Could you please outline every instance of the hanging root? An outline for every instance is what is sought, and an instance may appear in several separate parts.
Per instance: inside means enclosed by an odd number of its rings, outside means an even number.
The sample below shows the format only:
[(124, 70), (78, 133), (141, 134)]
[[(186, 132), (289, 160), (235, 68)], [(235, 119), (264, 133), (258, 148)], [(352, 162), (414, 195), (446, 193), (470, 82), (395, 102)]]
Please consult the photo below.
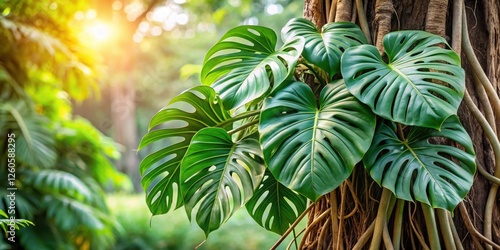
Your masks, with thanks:
[(362, 30), (369, 45), (370, 44), (373, 43), (372, 42), (369, 28), (365, 12), (365, 9), (363, 5), (363, 1), (361, 0), (356, 0), (356, 7), (359, 19), (359, 23)]

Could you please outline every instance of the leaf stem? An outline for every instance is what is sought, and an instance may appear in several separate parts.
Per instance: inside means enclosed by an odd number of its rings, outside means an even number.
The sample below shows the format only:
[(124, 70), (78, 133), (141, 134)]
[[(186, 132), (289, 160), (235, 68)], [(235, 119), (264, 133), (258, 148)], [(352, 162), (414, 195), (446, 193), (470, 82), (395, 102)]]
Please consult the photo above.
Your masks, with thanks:
[(307, 63), (303, 61), (302, 60), (301, 64), (305, 65), (308, 69), (309, 70), (312, 72), (316, 79), (318, 79), (318, 81), (320, 81), (321, 86), (327, 85), (326, 84), (325, 80), (321, 77), (313, 67)]
[(372, 44), (369, 27), (363, 5), (363, 1), (361, 0), (356, 0), (356, 6), (358, 13), (359, 20), (360, 26), (363, 32), (368, 43), (368, 44)]
[(375, 226), (376, 221), (373, 221), (370, 225), (365, 231), (358, 240), (352, 249), (354, 250), (358, 250), (362, 249), (367, 242), (371, 235), (373, 234)]
[(391, 240), (389, 232), (387, 223), (384, 224), (383, 233), (383, 240), (385, 249), (390, 250), (394, 250), (394, 246), (392, 244), (392, 240)]
[(294, 229), (308, 212), (315, 206), (315, 203), (311, 203), (307, 209), (300, 215), (290, 227), (270, 249), (271, 250), (276, 250), (277, 248), (284, 240)]
[(248, 111), (235, 116), (236, 117), (231, 117), (230, 119), (226, 120), (218, 125), (218, 127), (223, 127), (227, 125), (236, 121), (240, 120), (253, 116), (259, 115), (261, 111), (259, 110), (254, 110), (252, 111)]
[(454, 239), (451, 227), (450, 228), (450, 223), (448, 219), (448, 215), (449, 211), (442, 209), (437, 208), (439, 209), (436, 209), (437, 216), (439, 223), (443, 240), (446, 249), (457, 249)]
[(401, 124), (399, 123), (397, 123), (397, 134), (399, 138), (401, 141), (405, 141), (406, 140), (405, 136), (403, 132), (403, 128)]
[(439, 238), (439, 234), (436, 223), (434, 210), (431, 206), (424, 203), (421, 203), (422, 211), (425, 219), (425, 223), (427, 230), (429, 242), (430, 249), (441, 249)]
[(247, 128), (257, 124), (259, 123), (259, 122), (258, 118), (257, 120), (252, 121), (243, 125), (239, 127), (234, 129), (227, 132), (230, 136), (231, 135), (235, 133), (239, 132)]
[(383, 232), (385, 225), (387, 222), (387, 211), (392, 197), (392, 193), (389, 189), (385, 188), (383, 188), (382, 195), (381, 197), (379, 206), (375, 223), (375, 226), (370, 247), (370, 250), (375, 250), (380, 248)]
[(452, 231), (452, 232), (456, 247), (457, 250), (464, 250), (460, 237), (458, 234), (457, 230), (454, 223), (451, 213), (447, 213), (448, 219), (449, 224)]
[(403, 216), (405, 201), (398, 198), (395, 209), (393, 233), (392, 242), (392, 244), (395, 250), (400, 250), (401, 240), (402, 224), (403, 220)]
[(331, 209), (331, 215), (330, 215), (332, 230), (332, 236), (334, 240), (334, 250), (336, 246), (341, 244), (340, 243), (336, 241), (340, 241), (341, 237), (340, 236), (339, 222), (338, 217), (339, 219), (338, 210), (338, 206), (336, 193), (336, 189), (332, 191), (331, 191), (329, 195), (329, 201)]

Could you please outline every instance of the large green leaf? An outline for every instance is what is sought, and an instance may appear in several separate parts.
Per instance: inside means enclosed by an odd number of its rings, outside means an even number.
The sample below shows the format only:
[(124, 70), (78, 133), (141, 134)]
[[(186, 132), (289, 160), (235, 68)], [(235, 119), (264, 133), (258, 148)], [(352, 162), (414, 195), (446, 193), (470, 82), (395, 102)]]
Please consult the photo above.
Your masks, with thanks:
[(296, 18), (289, 21), (282, 30), (282, 35), (284, 40), (296, 37), (303, 37), (305, 40), (305, 45), (302, 54), (306, 60), (326, 71), (331, 77), (340, 72), (340, 60), (344, 51), (348, 48), (367, 43), (362, 31), (356, 24), (348, 22), (335, 22), (324, 25), (320, 31), (311, 21), (303, 18)]
[(22, 163), (34, 167), (48, 168), (54, 166), (57, 160), (56, 143), (48, 121), (45, 117), (35, 113), (31, 109), (27, 104), (21, 101), (12, 101), (0, 104), (0, 134), (5, 134), (10, 133), (14, 140), (16, 162)]
[(80, 201), (91, 201), (93, 197), (91, 191), (87, 185), (78, 177), (71, 173), (60, 170), (52, 169), (43, 169), (39, 171), (30, 171), (26, 172), (26, 177), (23, 182), (30, 185), (43, 192), (56, 195), (64, 195), (76, 199)]
[(255, 192), (253, 196), (246, 204), (247, 211), (257, 223), (268, 230), (275, 232), (281, 235), (287, 231), (291, 225), (306, 208), (307, 199), (303, 196), (289, 189), (277, 181), (271, 173), (270, 171), (266, 171), (262, 182), (259, 187)]
[(293, 39), (284, 44), (279, 50), (275, 51), (277, 38), (275, 32), (268, 28), (259, 26), (240, 26), (230, 30), (210, 49), (205, 58), (201, 74), (201, 79), (204, 84), (211, 84), (214, 89), (220, 94), (226, 108), (231, 109), (241, 106), (264, 95), (268, 91), (272, 84), (276, 86), (283, 82), (293, 71), (296, 63), (302, 51), (304, 43), (302, 38)]
[[(404, 141), (400, 140), (394, 131), (394, 124), (389, 125), (385, 123), (380, 124), (375, 134), (373, 145), (363, 159), (366, 168), (374, 179), (381, 185), (390, 190), (399, 198), (411, 201), (416, 200), (437, 207), (452, 210), (465, 196), (471, 187), (475, 171), (475, 160), (472, 141), (458, 120), (457, 116), (452, 116), (445, 121), (440, 131), (428, 128), (412, 127)], [(436, 143), (445, 137), (461, 146), (457, 147)]]
[[(140, 165), (140, 170), (142, 177), (142, 185), (147, 192), (146, 197), (146, 201), (153, 215), (166, 213), (172, 209), (180, 207), (183, 203), (180, 191), (179, 175), (181, 162), (195, 133), (201, 129), (207, 127), (219, 125), (225, 120), (230, 117), (226, 110), (223, 108), (222, 103), (214, 90), (207, 86), (197, 86), (181, 94), (173, 99), (169, 104), (155, 115), (151, 120), (149, 127), (150, 131), (142, 138), (139, 146), (139, 150), (154, 142), (163, 143), (160, 149), (144, 158)], [(163, 125), (161, 129), (154, 130), (150, 130), (159, 125)]]
[(194, 136), (181, 166), (181, 188), (187, 213), (190, 218), (195, 212), (197, 224), (204, 230), (206, 235), (217, 229), (239, 208), (251, 197), (263, 178), (265, 168), (263, 162), (261, 149), (258, 141), (252, 138), (247, 138), (233, 143), (230, 135), (223, 128), (206, 128), (201, 130)]
[(304, 83), (296, 82), (285, 87), (273, 97), (266, 100), (261, 115), (259, 130), (265, 159), (271, 172), (281, 183), (313, 200), (334, 189), (350, 175), (355, 164), (360, 161), (370, 145), (375, 128), (375, 116), (368, 108), (353, 97), (346, 89), (343, 81), (340, 80), (324, 87), (320, 95), (318, 105), (312, 89)]
[(384, 37), (383, 43), (389, 62), (384, 62), (377, 49), (370, 45), (363, 45), (347, 49), (341, 59), (341, 67), (343, 76), (349, 91), (361, 101), (371, 107), (375, 113), (387, 119), (408, 125), (436, 128), (440, 128), (442, 123), (451, 115), (456, 114), (459, 105), (464, 94), (465, 86), (464, 71), (460, 66), (460, 60), (457, 54), (450, 49), (440, 48), (438, 44), (447, 44), (444, 38), (422, 31), (400, 31), (391, 33)]

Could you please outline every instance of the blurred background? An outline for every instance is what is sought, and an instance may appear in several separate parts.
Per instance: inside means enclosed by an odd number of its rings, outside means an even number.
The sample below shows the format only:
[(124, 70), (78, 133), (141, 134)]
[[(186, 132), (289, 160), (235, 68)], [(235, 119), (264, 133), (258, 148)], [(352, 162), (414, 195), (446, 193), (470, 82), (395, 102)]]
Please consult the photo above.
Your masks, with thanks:
[[(272, 28), (279, 34), (281, 28), (290, 18), (302, 16), (303, 1), (289, 0), (23, 0), (0, 0), (0, 176), (0, 208), (6, 215), (29, 220), (36, 225), (20, 225), (14, 243), (4, 236), (0, 242), (0, 249), (191, 249), (204, 241), (204, 233), (188, 220), (182, 208), (165, 215), (152, 217), (146, 205), (138, 168), (140, 161), (154, 149), (135, 150), (141, 138), (147, 131), (148, 122), (154, 114), (168, 103), (171, 98), (189, 87), (199, 85), (199, 74), (204, 57), (209, 48), (229, 29), (240, 24), (260, 24)], [(242, 208), (228, 223), (210, 236), (200, 249), (269, 249), (280, 236), (260, 228)], [(8, 135), (15, 135), (15, 176), (13, 185), (7, 181)], [(9, 209), (8, 187), (16, 187), (15, 210)], [(289, 239), (280, 248), (285, 249)]]

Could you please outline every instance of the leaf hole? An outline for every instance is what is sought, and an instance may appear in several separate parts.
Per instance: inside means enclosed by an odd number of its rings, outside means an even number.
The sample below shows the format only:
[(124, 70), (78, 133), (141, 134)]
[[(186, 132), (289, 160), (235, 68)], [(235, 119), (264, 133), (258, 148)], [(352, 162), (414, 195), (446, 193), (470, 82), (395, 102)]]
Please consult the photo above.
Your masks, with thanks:
[(157, 191), (153, 197), (152, 199), (151, 197), (151, 203), (155, 203), (160, 197), (162, 193), (162, 191), (160, 190), (158, 191)]
[(260, 37), (261, 35), (262, 34), (258, 31), (254, 29), (250, 28), (248, 28), (247, 31), (255, 35)]
[[(162, 166), (167, 166), (170, 162), (172, 160), (177, 157), (177, 154), (176, 153), (172, 153), (165, 156), (164, 156), (156, 161), (153, 162), (146, 170), (147, 171), (142, 172), (141, 175), (146, 176), (151, 172)], [(167, 177), (167, 176), (171, 174), (170, 171), (166, 170), (159, 175), (160, 176), (155, 177), (155, 179), (159, 177), (160, 178), (162, 179)]]
[[(189, 126), (189, 124), (187, 121), (181, 120), (172, 120), (165, 122), (158, 126), (158, 129), (180, 129), (185, 128)], [(178, 140), (178, 138), (185, 138), (180, 136), (172, 137), (170, 136), (167, 138), (172, 139), (172, 143), (177, 143), (182, 141), (184, 140)]]
[[(187, 183), (191, 181), (194, 178), (199, 178), (199, 176), (202, 172), (206, 172), (206, 170), (199, 170), (201, 171), (196, 171), (196, 172), (191, 174), (183, 183)], [(188, 168), (190, 167), (189, 165)]]
[(225, 202), (228, 203), (229, 207), (229, 211), (233, 211), (235, 210), (235, 206), (237, 205), (235, 201), (236, 201), (240, 200), (240, 202), (238, 202), (238, 206), (241, 203), (241, 199), (236, 198), (234, 197), (230, 187), (226, 185), (224, 188), (224, 196), (226, 196), (226, 197), (225, 201), (223, 198), (221, 202)]
[(212, 59), (224, 56), (231, 54), (236, 54), (241, 52), (243, 50), (239, 49), (230, 48), (226, 49), (223, 49), (219, 50), (211, 55), (208, 59), (207, 61), (212, 60)]
[[(215, 71), (219, 70), (224, 71), (229, 71), (229, 70), (225, 68), (228, 68), (234, 64), (238, 63), (243, 61), (243, 59), (239, 58), (233, 58), (235, 59), (225, 60), (219, 63), (211, 69), (210, 73), (212, 73)], [(233, 71), (240, 70), (237, 68), (235, 69), (233, 69)], [(229, 67), (224, 67), (227, 66)], [(224, 72), (226, 73), (228, 72)]]
[(199, 98), (203, 100), (206, 100), (207, 98), (203, 93), (194, 89), (190, 90), (189, 92), (195, 95)]
[(262, 215), (262, 218), (268, 218), (268, 226), (273, 225), (275, 217), (273, 216), (269, 216), (271, 215), (270, 210), (271, 212), (272, 206), (274, 204), (270, 203), (272, 204), (267, 205)]
[[(175, 205), (176, 204), (178, 203), (178, 199), (180, 199), (180, 189), (177, 183), (175, 182), (173, 182), (171, 186), (172, 193), (172, 197), (171, 204)], [(171, 196), (167, 196), (167, 205), (168, 203), (169, 205), (168, 200), (170, 197)]]
[(344, 36), (344, 37), (355, 41), (359, 43), (359, 44), (363, 44), (363, 41), (358, 38), (358, 37), (347, 35)]
[(406, 42), (406, 37), (403, 36), (403, 38), (402, 36), (399, 42), (399, 44), (402, 44), (400, 45), (404, 44), (405, 40)]
[(225, 39), (224, 42), (230, 42), (237, 43), (251, 47), (253, 47), (256, 45), (253, 42), (247, 39), (240, 37), (232, 36)]
[[(175, 109), (183, 111), (189, 113), (194, 113), (196, 112), (196, 108), (191, 104), (187, 102), (183, 101), (178, 101), (168, 105), (168, 109)], [(203, 94), (203, 98), (200, 99), (205, 99), (205, 97)], [(193, 92), (192, 92), (193, 94), (195, 93)]]
[(412, 57), (418, 56), (419, 55), (423, 53), (423, 51), (419, 51), (415, 52), (409, 55)]
[[(324, 135), (323, 138), (323, 139), (328, 145), (333, 147), (333, 145), (329, 138), (328, 137)], [(324, 158), (322, 154), (321, 153), (321, 157)]]
[(378, 108), (380, 99), (383, 98), (383, 91), (379, 91), (376, 95), (374, 99), (373, 106), (374, 104), (374, 109), (377, 109)]
[[(406, 52), (408, 53), (410, 52), (417, 47), (423, 42), (427, 40), (427, 38), (421, 38), (423, 39), (419, 39), (415, 41), (413, 41), (413, 43), (407, 48)], [(414, 52), (417, 53), (419, 52)]]
[(290, 207), (293, 211), (296, 216), (298, 216), (300, 212), (297, 209), (296, 205), (289, 199), (287, 199), (289, 198), (285, 196), (285, 197), (282, 198), (285, 200), (285, 201)]
[(269, 190), (267, 190), (261, 194), (260, 195), (256, 202), (255, 201), (255, 206), (252, 211), (252, 214), (255, 214), (259, 208), (268, 197), (269, 193)]
[[(445, 137), (439, 137), (435, 136), (435, 137), (428, 138), (427, 141), (429, 144), (438, 145), (447, 145), (451, 140)], [(444, 156), (442, 155), (446, 155), (441, 152), (438, 152), (438, 154)]]
[[(357, 72), (354, 74), (353, 79), (357, 79), (359, 77), (364, 75), (369, 74), (377, 69), (375, 68), (368, 68), (361, 70)], [(377, 81), (380, 77), (378, 74), (377, 76), (372, 79), (369, 80), (372, 82)], [(373, 77), (372, 75), (371, 77)], [(369, 85), (368, 83), (367, 85)]]

